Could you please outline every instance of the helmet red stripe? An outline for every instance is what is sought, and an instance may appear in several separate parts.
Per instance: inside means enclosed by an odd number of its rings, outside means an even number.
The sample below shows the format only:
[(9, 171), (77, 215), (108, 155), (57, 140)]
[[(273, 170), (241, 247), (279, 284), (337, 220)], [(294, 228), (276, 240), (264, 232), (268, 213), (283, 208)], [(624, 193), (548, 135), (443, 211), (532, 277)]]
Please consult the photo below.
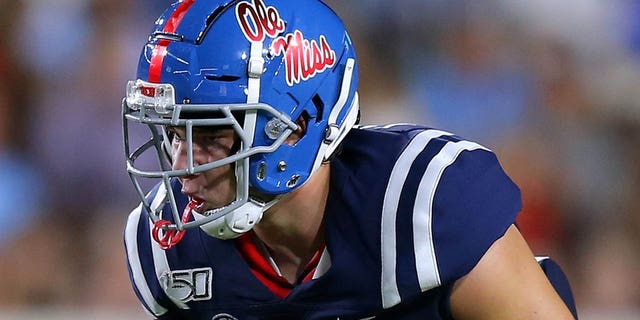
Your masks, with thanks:
[[(149, 77), (149, 82), (159, 83), (161, 79), (162, 68), (167, 49), (171, 41), (163, 39), (157, 42), (152, 52), (152, 56), (150, 60)], [(175, 33), (183, 18), (195, 0), (185, 0), (177, 7), (168, 20), (164, 27), (163, 32), (171, 33)]]

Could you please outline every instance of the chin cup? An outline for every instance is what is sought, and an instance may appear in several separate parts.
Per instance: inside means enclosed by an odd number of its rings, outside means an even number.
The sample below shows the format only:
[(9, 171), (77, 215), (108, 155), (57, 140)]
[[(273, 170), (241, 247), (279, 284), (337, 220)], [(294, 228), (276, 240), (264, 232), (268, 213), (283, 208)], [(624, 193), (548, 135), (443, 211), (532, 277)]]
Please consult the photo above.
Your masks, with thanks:
[[(264, 213), (270, 206), (269, 204), (259, 203), (253, 201), (249, 201), (235, 210), (219, 218), (199, 226), (204, 232), (213, 237), (225, 240), (235, 238), (252, 229), (261, 219)], [(206, 218), (208, 215), (206, 211), (203, 215), (193, 210), (193, 216), (196, 221)]]

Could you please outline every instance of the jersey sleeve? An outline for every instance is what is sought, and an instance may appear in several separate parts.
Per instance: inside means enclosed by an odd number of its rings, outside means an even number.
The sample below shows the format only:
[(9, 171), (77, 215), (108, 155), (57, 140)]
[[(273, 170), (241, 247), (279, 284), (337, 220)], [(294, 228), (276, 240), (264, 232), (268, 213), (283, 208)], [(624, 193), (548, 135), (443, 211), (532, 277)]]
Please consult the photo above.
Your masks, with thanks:
[[(157, 319), (171, 319), (170, 311), (171, 303), (161, 287), (155, 272), (153, 253), (151, 247), (150, 224), (145, 211), (141, 204), (129, 214), (124, 232), (124, 243), (126, 252), (127, 266), (131, 283), (134, 291), (145, 310), (153, 317)], [(157, 198), (157, 187), (150, 195), (151, 198)]]
[(433, 212), (432, 223), (434, 250), (441, 285), (452, 282), (471, 271), (492, 244), (504, 234), (510, 225), (515, 223), (515, 219), (522, 207), (519, 189), (503, 170), (493, 152), (481, 147), (473, 148), (451, 148), (449, 165), (442, 168), (433, 197), (432, 208)]
[(502, 169), (494, 153), (479, 144), (464, 140), (452, 134), (434, 129), (418, 130), (398, 156), (389, 177), (381, 212), (382, 306), (387, 308), (409, 301), (415, 296), (436, 288), (448, 286), (471, 270), (494, 242), (502, 236), (515, 219), (521, 208), (520, 191)]

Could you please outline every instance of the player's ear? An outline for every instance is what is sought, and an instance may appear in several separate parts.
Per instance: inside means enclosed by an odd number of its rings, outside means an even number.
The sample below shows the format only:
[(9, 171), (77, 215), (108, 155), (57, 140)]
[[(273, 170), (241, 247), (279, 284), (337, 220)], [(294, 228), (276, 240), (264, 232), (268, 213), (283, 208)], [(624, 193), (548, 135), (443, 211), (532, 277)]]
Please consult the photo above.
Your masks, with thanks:
[(306, 134), (307, 126), (309, 119), (308, 115), (304, 112), (298, 119), (296, 122), (297, 126), (298, 124), (298, 129), (293, 132), (289, 136), (284, 142), (285, 144), (290, 145), (294, 145)]

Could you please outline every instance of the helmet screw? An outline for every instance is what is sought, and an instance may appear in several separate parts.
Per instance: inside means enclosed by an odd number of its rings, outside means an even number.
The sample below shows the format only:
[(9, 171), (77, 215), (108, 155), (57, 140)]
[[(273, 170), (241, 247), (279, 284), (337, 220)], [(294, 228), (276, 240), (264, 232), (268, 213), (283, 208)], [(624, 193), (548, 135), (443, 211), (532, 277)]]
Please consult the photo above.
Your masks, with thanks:
[(284, 129), (286, 125), (280, 120), (276, 118), (269, 120), (265, 126), (264, 131), (265, 129), (265, 134), (271, 139), (276, 139), (280, 136)]
[(284, 161), (280, 161), (278, 164), (278, 170), (282, 172), (286, 170), (287, 166), (287, 163)]

